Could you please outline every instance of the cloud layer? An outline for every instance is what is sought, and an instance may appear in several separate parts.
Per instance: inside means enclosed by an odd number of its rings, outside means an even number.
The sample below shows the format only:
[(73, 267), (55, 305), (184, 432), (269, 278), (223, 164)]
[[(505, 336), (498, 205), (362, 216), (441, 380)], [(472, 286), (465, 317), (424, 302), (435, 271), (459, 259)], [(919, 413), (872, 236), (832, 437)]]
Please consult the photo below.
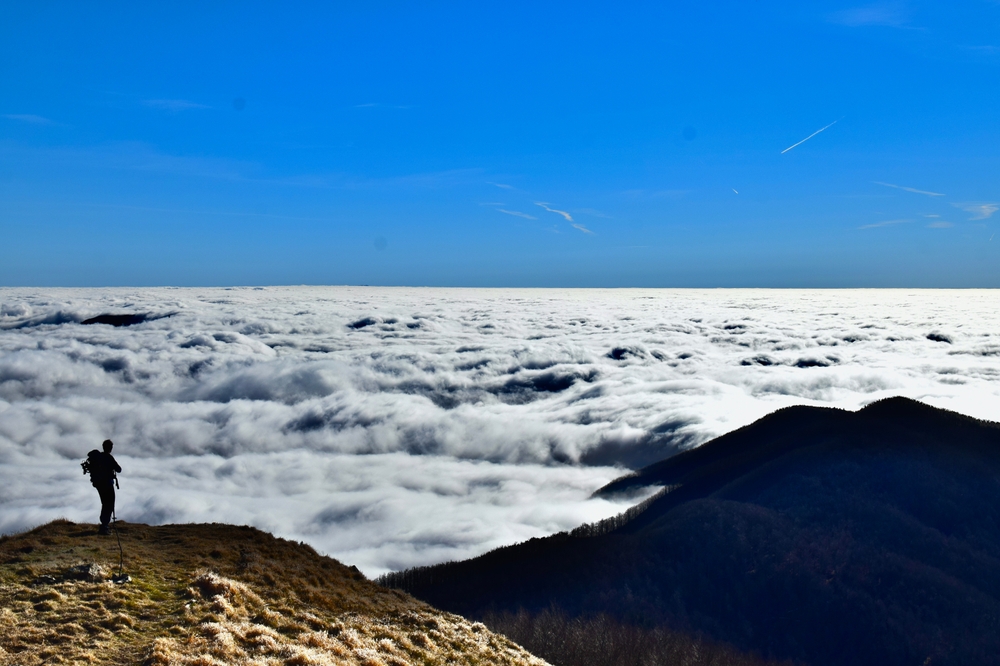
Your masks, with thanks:
[[(992, 291), (490, 290), (337, 288), (0, 290), (0, 532), (22, 529), (55, 517), (94, 522), (98, 500), (76, 463), (108, 436), (123, 467), (120, 518), (148, 522), (211, 521), (247, 523), (307, 542), (369, 573), (466, 557), (506, 543), (563, 530), (619, 512), (626, 505), (588, 498), (591, 492), (622, 472), (743, 425), (783, 405), (801, 403), (856, 407), (895, 393), (995, 421), (1000, 413), (1000, 328)], [(125, 327), (79, 323), (102, 314), (145, 315), (144, 321)]]

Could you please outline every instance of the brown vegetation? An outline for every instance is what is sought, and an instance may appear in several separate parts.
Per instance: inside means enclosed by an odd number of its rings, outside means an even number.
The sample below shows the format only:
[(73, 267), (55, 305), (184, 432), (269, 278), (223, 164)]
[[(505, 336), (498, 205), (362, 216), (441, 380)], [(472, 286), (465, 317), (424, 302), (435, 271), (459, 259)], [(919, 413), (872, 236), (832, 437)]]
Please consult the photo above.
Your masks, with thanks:
[(222, 525), (177, 525), (156, 527), (118, 523), (126, 554), (125, 569), (133, 580), (121, 586), (109, 580), (119, 561), (114, 537), (97, 537), (95, 527), (57, 521), (26, 533), (0, 538), (0, 664), (24, 666), (46, 663), (66, 663), (212, 666), (220, 664), (401, 666), (405, 664), (544, 665), (543, 661), (479, 623), (439, 611), (399, 591), (384, 589), (366, 580), (360, 572), (314, 552), (309, 546), (278, 539), (253, 528)]

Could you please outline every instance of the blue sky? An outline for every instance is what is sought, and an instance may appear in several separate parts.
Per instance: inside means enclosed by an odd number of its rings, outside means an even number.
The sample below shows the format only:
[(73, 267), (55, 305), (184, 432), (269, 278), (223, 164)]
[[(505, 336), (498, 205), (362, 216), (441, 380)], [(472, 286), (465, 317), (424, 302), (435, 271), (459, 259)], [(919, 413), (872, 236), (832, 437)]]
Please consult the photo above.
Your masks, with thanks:
[[(961, 3), (651, 3), (616, 9), (604, 3), (196, 3), (90, 3), (6, 2), (0, 7), (0, 284), (37, 286), (309, 284), (524, 286), (1000, 287), (1000, 121), (1000, 3), (971, 0)], [(833, 125), (787, 152), (782, 151), (836, 120)]]

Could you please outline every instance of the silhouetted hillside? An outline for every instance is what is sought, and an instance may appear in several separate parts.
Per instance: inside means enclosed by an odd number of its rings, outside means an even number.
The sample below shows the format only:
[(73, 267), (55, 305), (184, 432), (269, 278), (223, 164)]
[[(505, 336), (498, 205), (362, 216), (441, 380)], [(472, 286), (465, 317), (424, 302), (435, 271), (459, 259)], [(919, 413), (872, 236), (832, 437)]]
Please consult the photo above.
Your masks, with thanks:
[(790, 659), (815, 664), (1000, 664), (1000, 426), (895, 397), (855, 412), (809, 407), (784, 408), (755, 423), (609, 484), (602, 493), (623, 492), (645, 484), (671, 487), (636, 517), (604, 529), (585, 529), (500, 549), (472, 560), (393, 574), (384, 580), (442, 608), (474, 617), (525, 610), (536, 614), (555, 606), (572, 616), (593, 617), (605, 614), (632, 626), (695, 632), (774, 659)]
[(662, 627), (647, 628), (625, 623), (607, 615), (572, 617), (553, 608), (539, 612), (490, 612), (481, 619), (491, 630), (504, 635), (557, 666), (797, 666), (790, 661), (780, 662), (764, 660), (755, 655), (743, 653), (730, 646)]

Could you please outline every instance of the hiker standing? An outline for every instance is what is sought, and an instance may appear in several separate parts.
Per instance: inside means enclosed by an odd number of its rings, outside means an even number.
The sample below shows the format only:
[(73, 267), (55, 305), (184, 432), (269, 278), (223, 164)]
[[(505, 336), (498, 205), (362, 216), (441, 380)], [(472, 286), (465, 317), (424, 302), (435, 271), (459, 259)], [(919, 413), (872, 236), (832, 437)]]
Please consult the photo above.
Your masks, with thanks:
[(89, 452), (87, 461), (83, 463), (84, 471), (90, 473), (92, 485), (98, 490), (102, 505), (100, 517), (100, 525), (99, 534), (105, 535), (110, 533), (109, 524), (114, 513), (115, 503), (115, 487), (117, 483), (116, 473), (120, 473), (123, 470), (111, 454), (113, 443), (109, 438), (102, 443), (103, 451), (93, 450)]

